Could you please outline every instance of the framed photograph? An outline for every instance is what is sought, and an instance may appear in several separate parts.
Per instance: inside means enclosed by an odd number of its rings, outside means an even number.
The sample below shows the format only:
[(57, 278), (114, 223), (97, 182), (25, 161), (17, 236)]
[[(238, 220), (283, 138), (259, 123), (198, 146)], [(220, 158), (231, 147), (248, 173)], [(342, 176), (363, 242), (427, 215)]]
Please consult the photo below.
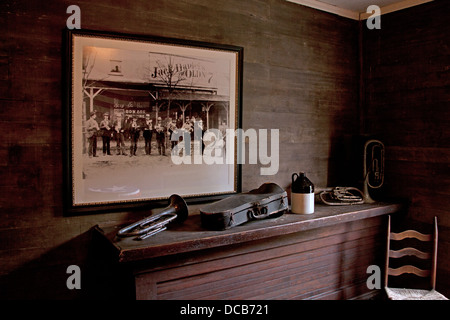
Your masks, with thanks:
[(165, 203), (172, 194), (178, 194), (190, 202), (218, 198), (241, 191), (241, 178), (240, 165), (235, 161), (237, 153), (235, 140), (231, 137), (241, 126), (241, 103), (243, 47), (232, 46), (157, 37), (132, 35), (83, 30), (66, 30), (66, 129), (66, 200), (70, 213), (132, 208)]

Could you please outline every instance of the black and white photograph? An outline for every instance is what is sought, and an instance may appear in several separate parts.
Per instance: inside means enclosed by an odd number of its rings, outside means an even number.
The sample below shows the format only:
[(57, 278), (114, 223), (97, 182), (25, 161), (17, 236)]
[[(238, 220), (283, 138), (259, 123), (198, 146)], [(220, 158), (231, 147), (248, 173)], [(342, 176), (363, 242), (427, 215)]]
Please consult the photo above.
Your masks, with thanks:
[[(175, 193), (188, 197), (234, 193), (237, 189), (237, 171), (234, 163), (210, 164), (197, 161), (175, 162), (172, 155), (179, 156), (178, 147), (183, 157), (201, 156), (205, 146), (201, 138), (204, 131), (215, 129), (225, 133), (226, 129), (236, 129), (239, 109), (239, 48), (227, 49), (212, 46), (207, 48), (186, 44), (166, 43), (159, 41), (72, 32), (72, 90), (71, 105), (72, 147), (71, 167), (73, 207), (164, 199)], [(229, 149), (227, 154), (233, 159), (235, 150)], [(200, 134), (194, 134), (196, 127)]]

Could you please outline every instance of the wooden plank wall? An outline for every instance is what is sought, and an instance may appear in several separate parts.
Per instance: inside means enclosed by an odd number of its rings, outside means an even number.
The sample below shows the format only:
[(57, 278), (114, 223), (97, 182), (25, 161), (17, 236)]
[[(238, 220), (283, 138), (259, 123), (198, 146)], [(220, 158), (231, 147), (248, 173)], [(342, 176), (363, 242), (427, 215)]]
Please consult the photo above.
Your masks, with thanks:
[[(81, 28), (140, 34), (147, 34), (244, 46), (243, 128), (280, 128), (280, 170), (275, 176), (265, 177), (259, 175), (259, 165), (245, 165), (243, 169), (243, 191), (254, 188), (267, 181), (273, 181), (288, 189), (291, 174), (296, 171), (305, 170), (316, 185), (332, 185), (337, 172), (332, 165), (339, 157), (339, 150), (334, 147), (343, 134), (358, 133), (358, 30), (356, 22), (282, 0), (203, 0), (181, 1), (177, 0), (95, 1), (75, 1), (81, 9)], [(81, 290), (67, 290), (66, 285), (66, 268), (72, 264), (79, 265), (83, 274), (89, 247), (89, 229), (97, 223), (115, 224), (136, 220), (146, 214), (142, 212), (124, 212), (67, 218), (63, 214), (62, 191), (62, 133), (64, 128), (61, 79), (64, 68), (61, 63), (62, 35), (68, 16), (65, 9), (74, 2), (50, 0), (42, 2), (5, 0), (0, 3), (0, 19), (3, 31), (0, 51), (0, 209), (0, 298), (80, 298), (86, 293)]]
[(371, 265), (382, 266), (385, 254), (384, 246), (386, 234), (386, 216), (340, 224), (272, 238), (245, 244), (224, 247), (214, 250), (205, 250), (194, 254), (156, 259), (151, 270), (138, 270), (136, 278), (136, 299), (182, 300), (209, 299), (220, 300), (275, 299), (279, 300), (296, 299), (348, 299), (364, 295), (378, 295), (381, 291), (368, 289), (366, 282), (368, 277), (367, 267)]
[(441, 13), (450, 11), (449, 1), (433, 1), (433, 2), (382, 16), (381, 21), (381, 30), (369, 30), (363, 26), (364, 56), (365, 119), (364, 130), (370, 134), (378, 134), (386, 146), (386, 190), (393, 196), (399, 196), (411, 199), (409, 218), (431, 224), (437, 215), (440, 228), (437, 284), (449, 297), (450, 291), (449, 267), (450, 257), (450, 89), (450, 50), (449, 46), (450, 28), (447, 15)]

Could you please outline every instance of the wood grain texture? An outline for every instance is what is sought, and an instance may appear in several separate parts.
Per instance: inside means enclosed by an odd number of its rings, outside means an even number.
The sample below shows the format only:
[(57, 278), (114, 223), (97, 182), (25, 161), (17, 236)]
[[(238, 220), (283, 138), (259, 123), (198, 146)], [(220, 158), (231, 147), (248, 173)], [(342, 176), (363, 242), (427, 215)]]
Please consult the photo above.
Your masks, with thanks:
[[(386, 187), (393, 195), (412, 198), (412, 216), (425, 222), (433, 211), (438, 215), (443, 228), (450, 228), (448, 205), (449, 186), (448, 59), (448, 26), (444, 0), (384, 16), (382, 32), (364, 30), (363, 50), (365, 91), (360, 95), (359, 71), (358, 26), (357, 22), (281, 0), (181, 1), (77, 1), (81, 9), (81, 28), (146, 35), (153, 35), (244, 46), (243, 128), (280, 128), (280, 170), (276, 176), (264, 177), (259, 175), (259, 165), (243, 165), (243, 191), (248, 191), (269, 180), (289, 190), (291, 172), (304, 170), (317, 186), (331, 186), (339, 183), (339, 144), (343, 136), (362, 132), (375, 133), (381, 132), (387, 146)], [(72, 3), (54, 0), (42, 2), (5, 0), (0, 5), (0, 19), (3, 31), (0, 47), (0, 199), (0, 272), (0, 298), (81, 298), (86, 291), (69, 291), (65, 286), (67, 265), (76, 263), (83, 269), (89, 264), (89, 229), (96, 224), (119, 225), (140, 219), (149, 213), (136, 211), (108, 213), (91, 216), (67, 217), (63, 215), (62, 185), (63, 167), (63, 100), (62, 30), (66, 27), (66, 9)], [(439, 263), (443, 275), (448, 274), (450, 233), (440, 230)], [(341, 294), (354, 292), (360, 287), (351, 285), (341, 288)], [(322, 292), (322, 297), (337, 298), (341, 296), (333, 291), (328, 295)]]
[(348, 299), (369, 292), (365, 283), (367, 276), (366, 270), (368, 265), (380, 263), (383, 259), (382, 233), (384, 216), (341, 224), (337, 227), (325, 227), (285, 236), (278, 236), (269, 241), (257, 241), (238, 245), (230, 245), (219, 250), (200, 250), (195, 255), (167, 257), (154, 261), (149, 269), (144, 262), (139, 269), (135, 269), (136, 277), (136, 299), (224, 299), (228, 300), (243, 299)]
[[(389, 252), (389, 256), (393, 258), (400, 258), (406, 256), (415, 256), (421, 259), (427, 259), (431, 258), (431, 254), (423, 252), (414, 248), (403, 248), (405, 249), (397, 250), (390, 250)], [(393, 239), (392, 236), (391, 239)]]
[[(259, 176), (259, 165), (247, 165), (243, 175), (243, 191), (249, 191), (269, 179), (288, 188), (292, 171), (307, 170), (312, 180), (323, 185), (328, 183), (328, 163), (334, 156), (330, 151), (332, 141), (342, 134), (353, 130), (352, 121), (357, 100), (357, 65), (353, 57), (357, 51), (357, 30), (355, 22), (281, 0), (221, 1), (120, 1), (77, 1), (81, 11), (81, 28), (145, 35), (154, 35), (240, 46), (244, 46), (243, 128), (280, 128), (280, 172), (272, 177)], [(83, 267), (88, 263), (88, 243), (79, 242), (88, 239), (88, 230), (97, 223), (115, 225), (138, 219), (149, 212), (120, 212), (81, 217), (64, 217), (62, 200), (63, 150), (63, 99), (62, 77), (65, 71), (62, 62), (62, 30), (66, 28), (67, 8), (71, 3), (56, 1), (41, 3), (5, 0), (0, 6), (0, 18), (4, 32), (0, 48), (0, 165), (0, 239), (0, 285), (5, 285), (8, 290), (1, 290), (0, 296), (17, 297), (38, 295), (45, 298), (83, 296), (82, 292), (66, 292), (64, 279), (51, 280), (43, 293), (36, 284), (24, 292), (27, 281), (36, 282), (40, 279), (50, 279), (55, 270), (64, 275), (68, 260)], [(67, 243), (72, 250), (61, 250)]]
[(218, 232), (204, 229), (200, 227), (200, 217), (199, 208), (195, 206), (190, 206), (190, 215), (183, 225), (170, 228), (162, 233), (157, 237), (150, 238), (145, 241), (134, 241), (133, 237), (125, 238), (116, 238), (117, 233), (123, 226), (104, 228), (96, 226), (95, 231), (106, 240), (108, 246), (116, 252), (115, 256), (118, 262), (123, 263), (152, 259), (163, 256), (194, 252), (199, 250), (212, 249), (222, 250), (224, 246), (233, 245), (266, 239), (270, 240), (274, 237), (308, 231), (329, 226), (335, 226), (336, 230), (342, 230), (342, 224), (363, 219), (367, 219), (375, 217), (398, 212), (402, 210), (402, 204), (379, 204), (351, 206), (336, 206), (316, 205), (314, 214), (308, 215), (301, 215), (289, 213), (276, 218), (249, 222), (234, 228)]
[(432, 239), (432, 235), (428, 234), (423, 234), (417, 231), (413, 230), (407, 230), (400, 233), (391, 233), (390, 236), (392, 240), (402, 240), (408, 238), (415, 238), (420, 240), (421, 241), (431, 241)]
[(378, 30), (363, 29), (364, 69), (364, 127), (365, 133), (377, 135), (386, 145), (385, 185), (389, 194), (411, 199), (411, 204), (409, 214), (409, 218), (432, 225), (434, 216), (438, 216), (439, 235), (437, 290), (443, 290), (448, 296), (450, 285), (448, 256), (450, 223), (450, 155), (450, 101), (449, 97), (450, 71), (449, 45), (450, 29), (447, 19), (442, 12), (448, 12), (450, 5), (447, 1), (434, 1), (429, 3), (382, 16), (382, 28)]
[(427, 277), (431, 274), (430, 270), (423, 270), (411, 265), (408, 265), (397, 268), (389, 268), (388, 270), (388, 274), (394, 276), (398, 276), (407, 273), (414, 274), (421, 277)]

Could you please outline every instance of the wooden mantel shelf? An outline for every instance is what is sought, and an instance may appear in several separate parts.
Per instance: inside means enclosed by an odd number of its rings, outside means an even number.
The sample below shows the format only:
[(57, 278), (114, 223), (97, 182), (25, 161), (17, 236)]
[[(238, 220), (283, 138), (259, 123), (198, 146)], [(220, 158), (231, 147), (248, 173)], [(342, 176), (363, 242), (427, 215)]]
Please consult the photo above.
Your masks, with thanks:
[(198, 206), (190, 207), (190, 215), (183, 225), (174, 227), (169, 226), (169, 229), (142, 241), (137, 241), (132, 238), (116, 238), (117, 231), (124, 226), (108, 227), (95, 226), (95, 231), (102, 235), (113, 247), (117, 254), (118, 262), (130, 262), (147, 259), (214, 248), (227, 245), (236, 244), (277, 236), (290, 234), (307, 230), (329, 226), (389, 214), (400, 211), (403, 206), (397, 203), (376, 203), (348, 206), (329, 206), (316, 204), (314, 214), (302, 215), (287, 213), (277, 218), (254, 221), (223, 231), (210, 231), (201, 227)]

